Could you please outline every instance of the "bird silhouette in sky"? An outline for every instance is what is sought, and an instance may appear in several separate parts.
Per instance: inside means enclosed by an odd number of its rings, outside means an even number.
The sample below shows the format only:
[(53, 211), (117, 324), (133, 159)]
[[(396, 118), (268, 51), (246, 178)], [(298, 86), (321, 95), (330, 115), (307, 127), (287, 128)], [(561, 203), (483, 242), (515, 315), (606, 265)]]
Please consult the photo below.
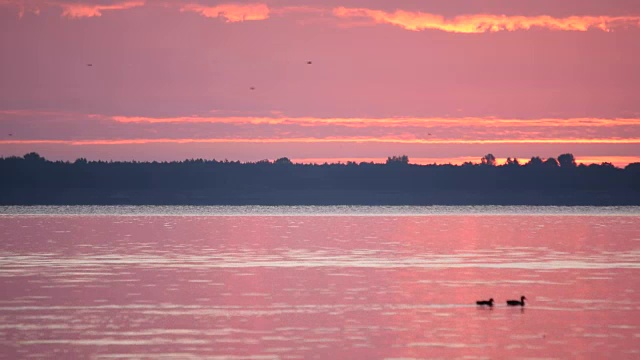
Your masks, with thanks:
[(312, 61), (307, 61), (307, 64), (310, 65), (312, 64)]
[(256, 87), (252, 86), (248, 89), (253, 90), (255, 90), (255, 88)]
[(89, 67), (92, 67), (94, 65), (90, 63), (86, 65)]

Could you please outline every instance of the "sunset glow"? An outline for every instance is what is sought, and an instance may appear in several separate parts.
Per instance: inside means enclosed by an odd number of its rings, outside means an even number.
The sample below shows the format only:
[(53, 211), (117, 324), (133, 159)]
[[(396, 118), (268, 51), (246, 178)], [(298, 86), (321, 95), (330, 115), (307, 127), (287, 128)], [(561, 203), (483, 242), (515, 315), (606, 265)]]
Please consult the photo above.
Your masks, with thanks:
[(0, 334), (0, 358), (107, 359), (329, 359), (518, 358), (619, 359), (640, 353), (640, 301), (636, 298), (640, 261), (640, 0), (0, 0)]
[(0, 0), (0, 19), (3, 25), (0, 98), (0, 156), (21, 156), (33, 150), (51, 159), (145, 159), (156, 160), (201, 157), (247, 161), (284, 156), (294, 159), (380, 159), (404, 153), (415, 163), (431, 163), (432, 159), (456, 164), (492, 153), (499, 159), (555, 156), (572, 152), (579, 161), (610, 162), (621, 166), (640, 157), (640, 57), (640, 9), (622, 0), (566, 0), (560, 5), (532, 0), (504, 3), (483, 0), (462, 6), (460, 0), (358, 4), (351, 2), (203, 1), (87, 0)]
[[(363, 163), (371, 163), (382, 164), (386, 162), (386, 158), (295, 158), (291, 159), (294, 163), (309, 164), (329, 164), (354, 162), (358, 164)], [(443, 164), (461, 165), (465, 163), (480, 163), (480, 158), (476, 157), (454, 157), (450, 158), (411, 158), (409, 163), (420, 165)], [(576, 164), (586, 164), (584, 165), (595, 164), (609, 163), (619, 167), (623, 167), (630, 163), (640, 162), (640, 157), (596, 157), (580, 158), (576, 159)], [(496, 158), (496, 164), (506, 164), (507, 158)], [(522, 165), (529, 163), (529, 158), (521, 158), (517, 161)]]

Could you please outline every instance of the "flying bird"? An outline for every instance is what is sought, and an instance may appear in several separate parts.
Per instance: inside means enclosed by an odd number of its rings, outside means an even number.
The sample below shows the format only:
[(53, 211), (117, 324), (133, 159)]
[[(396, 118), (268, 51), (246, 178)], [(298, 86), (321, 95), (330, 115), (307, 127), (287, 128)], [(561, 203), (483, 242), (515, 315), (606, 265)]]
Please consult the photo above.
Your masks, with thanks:
[(94, 65), (90, 63), (86, 65), (89, 67), (92, 67)]
[(253, 90), (255, 90), (255, 88), (256, 87), (252, 86), (248, 89)]
[(7, 135), (11, 137), (14, 135), (11, 133), (10, 133)]
[(312, 64), (312, 61), (307, 61), (307, 64), (310, 65)]

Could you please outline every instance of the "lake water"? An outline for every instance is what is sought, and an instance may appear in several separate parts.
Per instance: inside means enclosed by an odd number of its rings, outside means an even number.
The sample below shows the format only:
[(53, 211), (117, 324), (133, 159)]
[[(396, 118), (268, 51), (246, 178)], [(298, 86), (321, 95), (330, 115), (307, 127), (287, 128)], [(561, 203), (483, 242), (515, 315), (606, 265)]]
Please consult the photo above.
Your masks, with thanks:
[[(285, 359), (564, 358), (625, 359), (640, 358), (640, 208), (532, 207), (0, 207), (0, 358), (119, 359)], [(529, 300), (524, 308), (505, 306), (505, 299), (517, 299), (523, 294)], [(495, 298), (494, 309), (478, 308), (474, 300)]]

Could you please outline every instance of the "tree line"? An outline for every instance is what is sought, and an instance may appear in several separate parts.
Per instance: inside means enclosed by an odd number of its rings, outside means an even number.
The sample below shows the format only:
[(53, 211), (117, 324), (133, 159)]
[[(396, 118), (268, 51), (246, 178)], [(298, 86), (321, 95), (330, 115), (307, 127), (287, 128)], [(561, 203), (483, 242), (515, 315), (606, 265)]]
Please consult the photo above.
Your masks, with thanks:
[(5, 204), (363, 204), (538, 204), (570, 205), (585, 204), (597, 205), (640, 204), (640, 163), (632, 163), (621, 169), (609, 163), (585, 165), (577, 165), (573, 154), (562, 154), (555, 158), (534, 157), (525, 163), (509, 157), (504, 165), (497, 165), (495, 156), (488, 154), (482, 157), (478, 163), (417, 165), (411, 164), (407, 155), (389, 156), (385, 163), (359, 162), (312, 164), (295, 164), (285, 157), (273, 161), (267, 160), (248, 162), (195, 159), (167, 162), (148, 162), (92, 161), (82, 158), (73, 161), (50, 161), (34, 152), (21, 157), (0, 158), (0, 203)]

